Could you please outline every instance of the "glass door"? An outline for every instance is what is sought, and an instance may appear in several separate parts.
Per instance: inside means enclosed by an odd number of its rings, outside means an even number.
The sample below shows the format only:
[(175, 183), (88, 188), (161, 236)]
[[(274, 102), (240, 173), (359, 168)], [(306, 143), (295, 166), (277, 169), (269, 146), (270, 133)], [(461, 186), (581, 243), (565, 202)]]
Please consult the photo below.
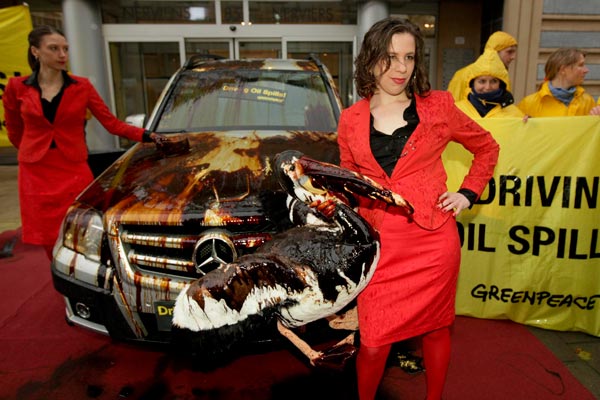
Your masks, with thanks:
[(353, 86), (353, 63), (352, 42), (319, 42), (297, 41), (289, 41), (287, 44), (287, 58), (307, 59), (311, 54), (315, 54), (327, 68), (331, 74), (337, 87), (344, 107), (351, 105), (354, 99)]
[(185, 38), (185, 60), (194, 55), (203, 55), (210, 56), (214, 55), (220, 57), (227, 58), (231, 58), (234, 53), (233, 42), (231, 39), (207, 40)]
[(258, 40), (242, 40), (234, 38), (215, 41), (208, 41), (200, 39), (195, 39), (185, 38), (185, 57), (186, 59), (194, 55), (216, 55), (225, 58), (243, 59), (260, 58), (282, 58), (282, 49), (281, 40), (264, 39)]
[[(123, 120), (129, 115), (140, 114), (150, 115), (159, 96), (170, 77), (180, 66), (179, 43), (175, 42), (110, 42), (109, 47), (111, 66), (111, 74), (112, 78), (116, 113), (117, 117)], [(132, 144), (126, 139), (120, 138), (120, 146), (126, 148)]]
[(234, 39), (236, 50), (236, 59), (274, 58), (282, 58), (282, 49), (281, 40), (271, 40), (267, 39), (253, 40), (242, 40)]

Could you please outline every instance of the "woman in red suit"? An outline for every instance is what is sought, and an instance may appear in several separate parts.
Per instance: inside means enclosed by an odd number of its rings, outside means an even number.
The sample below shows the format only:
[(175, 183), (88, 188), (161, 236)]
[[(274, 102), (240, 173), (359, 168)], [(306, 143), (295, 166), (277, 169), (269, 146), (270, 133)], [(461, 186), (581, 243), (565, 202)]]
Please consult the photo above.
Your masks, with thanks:
[(43, 246), (51, 260), (53, 247), (57, 238), (61, 222), (69, 206), (80, 192), (94, 179), (87, 162), (88, 156), (84, 128), (88, 109), (110, 133), (136, 141), (161, 141), (163, 136), (123, 123), (112, 114), (88, 79), (67, 74), (68, 46), (65, 36), (54, 27), (42, 26), (30, 31), (28, 60), (33, 72), (30, 76), (10, 78), (3, 96), (6, 125), (10, 142), (17, 148), (19, 165), (18, 180), (23, 242)]
[[(450, 327), (455, 317), (455, 296), (461, 249), (455, 218), (463, 209), (472, 206), (491, 178), (498, 158), (499, 146), (492, 136), (455, 107), (453, 97), (446, 91), (431, 91), (424, 62), (424, 43), (419, 28), (409, 22), (388, 18), (374, 24), (366, 35), (356, 62), (355, 83), (361, 100), (342, 112), (338, 129), (341, 165), (371, 178), (403, 196), (414, 208), (414, 215), (407, 215), (402, 208), (390, 207), (376, 200), (360, 199), (359, 212), (381, 233), (381, 257), (372, 279), (357, 301), (359, 319), (360, 345), (357, 361), (358, 389), (361, 400), (374, 398), (385, 367), (388, 354), (393, 343), (420, 336), (427, 384), (427, 399), (441, 399), (450, 357)], [(474, 155), (471, 168), (457, 192), (448, 192), (441, 155), (449, 141), (459, 142)]]

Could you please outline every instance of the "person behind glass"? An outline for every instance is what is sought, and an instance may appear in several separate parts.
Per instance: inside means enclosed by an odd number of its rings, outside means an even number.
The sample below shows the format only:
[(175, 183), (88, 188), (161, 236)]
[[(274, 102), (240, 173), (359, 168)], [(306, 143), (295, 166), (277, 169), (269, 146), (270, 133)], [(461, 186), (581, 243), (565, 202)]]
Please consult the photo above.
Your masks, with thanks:
[[(418, 27), (408, 21), (386, 18), (374, 24), (366, 34), (355, 64), (355, 82), (358, 93), (363, 98), (342, 112), (338, 128), (338, 141), (342, 166), (367, 176), (401, 195), (413, 205), (415, 214), (409, 215), (400, 207), (389, 207), (374, 199), (359, 199), (358, 212), (380, 233), (381, 256), (372, 279), (357, 299), (360, 344), (356, 362), (359, 398), (363, 400), (374, 398), (384, 371), (391, 344), (420, 336), (425, 369), (428, 399), (440, 399), (444, 387), (450, 358), (450, 329), (455, 317), (455, 296), (461, 249), (455, 217), (463, 210), (472, 206), (491, 178), (498, 158), (499, 146), (490, 134), (456, 108), (450, 92), (430, 90), (424, 57), (424, 40)], [(458, 192), (449, 192), (446, 187), (446, 173), (440, 156), (450, 140), (460, 143), (475, 155), (471, 167)], [(316, 208), (328, 209), (325, 201)]]
[(66, 70), (68, 61), (68, 44), (66, 38), (58, 29), (48, 26), (38, 26), (29, 33), (28, 61), (32, 71), (31, 75), (11, 78), (8, 83), (3, 96), (6, 126), (9, 140), (18, 150), (17, 157), (19, 165), (18, 182), (23, 242), (43, 246), (50, 260), (62, 220), (69, 206), (80, 192), (94, 179), (87, 162), (88, 153), (85, 138), (86, 113), (88, 109), (110, 133), (136, 141), (162, 141), (164, 136), (132, 126), (121, 121), (112, 114), (88, 79), (83, 77), (68, 74)]
[(467, 80), (470, 91), (467, 98), (456, 102), (456, 106), (472, 118), (518, 117), (524, 117), (523, 112), (515, 105), (513, 96), (507, 88), (508, 76), (508, 72), (504, 66), (496, 51), (486, 49), (469, 70), (469, 74)]
[[(506, 32), (500, 31), (495, 31), (488, 39), (485, 46), (484, 51), (491, 50), (497, 52), (507, 72), (510, 64), (516, 59), (517, 51), (517, 42), (515, 38)], [(447, 90), (452, 93), (456, 102), (467, 98), (470, 91), (468, 85), (470, 72), (469, 71), (473, 64), (469, 64), (455, 72), (449, 83)], [(507, 90), (512, 90), (509, 78), (507, 81)]]
[(574, 48), (560, 48), (550, 55), (545, 65), (545, 78), (539, 90), (525, 97), (518, 103), (518, 107), (529, 117), (579, 116), (589, 115), (596, 104), (592, 96), (581, 86), (589, 70), (585, 64), (586, 53), (582, 50)]

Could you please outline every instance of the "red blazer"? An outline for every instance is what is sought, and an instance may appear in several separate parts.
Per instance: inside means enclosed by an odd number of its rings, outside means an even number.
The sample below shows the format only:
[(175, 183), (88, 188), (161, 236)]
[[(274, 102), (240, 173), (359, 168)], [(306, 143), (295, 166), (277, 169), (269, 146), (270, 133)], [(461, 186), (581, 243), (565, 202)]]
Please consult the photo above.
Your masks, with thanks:
[(121, 121), (113, 115), (88, 79), (83, 77), (69, 75), (71, 82), (65, 88), (55, 118), (54, 123), (50, 123), (43, 114), (39, 90), (34, 87), (28, 80), (29, 76), (12, 78), (8, 82), (3, 98), (6, 125), (10, 142), (18, 149), (18, 161), (23, 162), (36, 162), (43, 158), (49, 149), (52, 140), (67, 159), (76, 162), (81, 162), (87, 160), (88, 152), (85, 139), (84, 125), (86, 120), (86, 110), (89, 110), (110, 133), (136, 141), (141, 141), (144, 130), (140, 128), (132, 126)]
[[(432, 230), (440, 227), (452, 214), (443, 212), (437, 208), (438, 196), (447, 191), (446, 182), (447, 176), (440, 156), (449, 142), (454, 141), (461, 144), (474, 155), (471, 167), (461, 186), (474, 192), (480, 196), (491, 178), (499, 156), (499, 146), (490, 133), (482, 128), (457, 108), (450, 93), (443, 91), (431, 91), (430, 95), (425, 97), (416, 96), (415, 100), (420, 122), (410, 137), (390, 177), (383, 170), (372, 154), (370, 144), (370, 102), (364, 99), (342, 111), (338, 128), (338, 143), (340, 148), (341, 166), (358, 172), (371, 178), (401, 195), (412, 204), (415, 210), (413, 219), (422, 228)], [(383, 202), (361, 198), (359, 211), (374, 227), (378, 228), (382, 220), (387, 207)]]

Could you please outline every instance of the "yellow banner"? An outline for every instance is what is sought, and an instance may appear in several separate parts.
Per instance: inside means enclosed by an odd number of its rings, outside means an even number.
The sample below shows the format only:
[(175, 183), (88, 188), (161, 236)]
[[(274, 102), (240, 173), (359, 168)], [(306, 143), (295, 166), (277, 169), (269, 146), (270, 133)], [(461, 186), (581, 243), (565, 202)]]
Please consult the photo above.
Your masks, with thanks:
[[(5, 88), (9, 78), (16, 76), (22, 76), (32, 73), (27, 61), (27, 56), (28, 42), (27, 38), (29, 33), (32, 29), (32, 24), (28, 6), (12, 6), (14, 7), (0, 8), (0, 56), (0, 87), (0, 101), (1, 100)], [(2, 102), (0, 102), (0, 147), (5, 146), (12, 146), (8, 140), (4, 119), (4, 110)]]
[[(581, 331), (600, 337), (600, 215), (599, 211), (600, 143), (600, 118), (596, 116), (580, 117), (532, 118), (525, 124), (520, 118), (482, 119), (476, 121), (492, 133), (501, 147), (499, 161), (493, 178), (478, 203), (472, 209), (463, 211), (458, 218), (462, 242), (462, 260), (457, 293), (457, 314), (492, 319), (509, 319), (523, 324), (561, 331)], [(452, 144), (443, 156), (449, 177), (448, 184), (450, 191), (457, 189), (470, 163), (471, 155), (459, 145)]]

